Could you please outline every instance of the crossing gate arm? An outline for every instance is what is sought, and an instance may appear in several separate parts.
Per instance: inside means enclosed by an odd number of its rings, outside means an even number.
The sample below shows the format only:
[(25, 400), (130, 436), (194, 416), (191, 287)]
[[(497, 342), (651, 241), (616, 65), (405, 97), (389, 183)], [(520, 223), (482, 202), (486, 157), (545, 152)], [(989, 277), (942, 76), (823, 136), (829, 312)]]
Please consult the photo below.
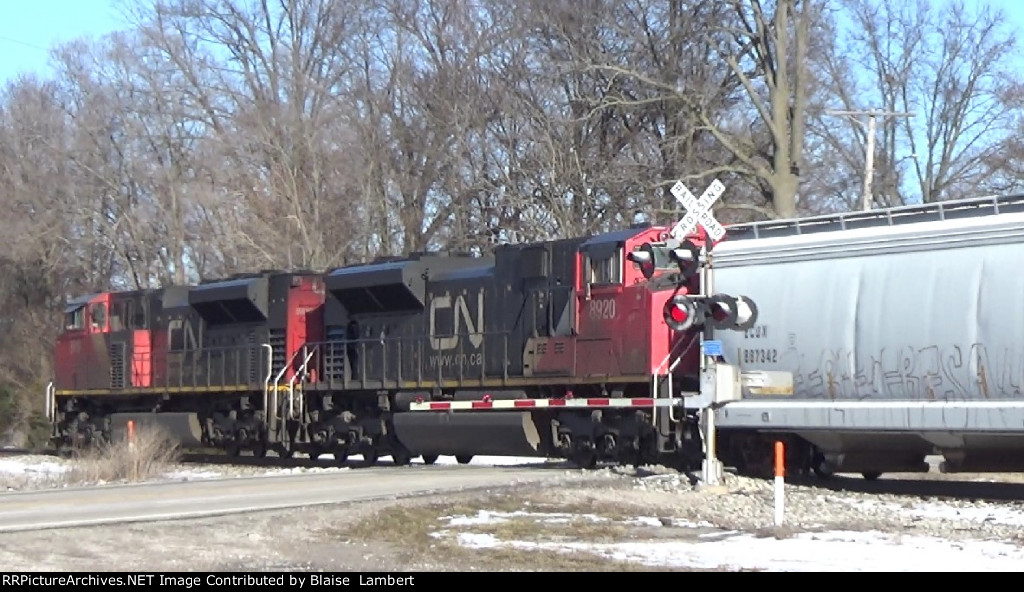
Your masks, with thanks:
[(490, 400), (486, 399), (467, 401), (418, 401), (410, 404), (410, 411), (475, 411), (550, 408), (563, 409), (598, 408), (660, 408), (676, 406), (684, 406), (684, 398), (666, 399), (644, 398), (607, 398), (545, 399)]

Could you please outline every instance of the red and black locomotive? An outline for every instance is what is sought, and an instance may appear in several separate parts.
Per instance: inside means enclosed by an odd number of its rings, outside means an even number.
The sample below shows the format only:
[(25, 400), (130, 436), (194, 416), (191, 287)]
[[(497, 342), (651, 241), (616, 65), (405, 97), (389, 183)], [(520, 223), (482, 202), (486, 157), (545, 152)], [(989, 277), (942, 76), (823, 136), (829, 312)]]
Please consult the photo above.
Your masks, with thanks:
[(567, 457), (586, 467), (600, 460), (634, 464), (658, 462), (691, 469), (705, 456), (699, 426), (703, 372), (709, 360), (700, 347), (713, 329), (743, 329), (754, 324), (757, 309), (747, 299), (705, 294), (710, 246), (702, 233), (677, 241), (668, 227), (641, 226), (591, 237), (501, 246), (484, 256), (429, 252), (320, 272), (272, 271), (156, 290), (97, 294), (69, 303), (66, 328), (56, 343), (56, 375), (46, 398), (56, 440), (65, 447), (116, 437), (128, 420), (169, 428), (186, 446), (223, 449), (230, 454), (333, 454), (339, 461), (360, 454), (367, 465), (386, 455), (401, 465), (420, 455), (428, 464), (441, 455), (455, 455), (463, 463), (474, 455)]

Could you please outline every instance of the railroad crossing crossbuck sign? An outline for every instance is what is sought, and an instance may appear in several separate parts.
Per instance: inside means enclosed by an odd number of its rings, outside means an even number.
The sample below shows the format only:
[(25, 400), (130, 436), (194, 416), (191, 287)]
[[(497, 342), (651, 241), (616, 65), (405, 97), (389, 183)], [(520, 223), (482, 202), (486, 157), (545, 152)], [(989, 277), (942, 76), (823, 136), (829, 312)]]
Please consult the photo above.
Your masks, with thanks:
[(687, 211), (681, 220), (673, 227), (671, 234), (675, 239), (682, 241), (695, 230), (698, 224), (704, 228), (710, 238), (715, 241), (720, 240), (726, 233), (724, 228), (712, 214), (711, 207), (716, 200), (720, 198), (726, 187), (716, 178), (698, 200), (680, 180), (671, 188), (671, 192)]

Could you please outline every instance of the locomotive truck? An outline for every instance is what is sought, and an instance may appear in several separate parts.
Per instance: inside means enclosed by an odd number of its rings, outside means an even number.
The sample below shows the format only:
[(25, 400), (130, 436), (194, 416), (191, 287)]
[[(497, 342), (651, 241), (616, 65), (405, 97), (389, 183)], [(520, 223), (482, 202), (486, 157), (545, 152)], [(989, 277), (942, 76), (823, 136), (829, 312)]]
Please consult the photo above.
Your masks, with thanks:
[(707, 291), (712, 284), (708, 263), (714, 244), (701, 229), (686, 233), (679, 227), (641, 225), (595, 236), (499, 246), (482, 256), (440, 252), (419, 253), (325, 271), (266, 271), (162, 289), (100, 293), (73, 300), (67, 305), (65, 329), (56, 343), (56, 374), (47, 391), (47, 413), (57, 445), (71, 448), (120, 437), (129, 421), (162, 426), (187, 447), (224, 450), (227, 454), (332, 455), (340, 462), (356, 454), (368, 465), (387, 455), (400, 466), (419, 456), (428, 464), (447, 454), (466, 464), (475, 454), (570, 458), (584, 468), (600, 462), (665, 464), (687, 470), (700, 466), (706, 457), (708, 408), (750, 392), (762, 392), (777, 377), (761, 371), (742, 375), (705, 347), (718, 333), (753, 328), (759, 310), (752, 299)]

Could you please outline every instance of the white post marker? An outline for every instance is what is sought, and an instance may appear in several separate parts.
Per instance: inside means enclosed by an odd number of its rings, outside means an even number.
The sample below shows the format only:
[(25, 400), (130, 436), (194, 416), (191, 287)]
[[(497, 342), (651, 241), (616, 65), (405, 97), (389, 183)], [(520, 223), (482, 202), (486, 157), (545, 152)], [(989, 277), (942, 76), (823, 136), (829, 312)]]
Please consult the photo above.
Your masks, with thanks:
[(717, 179), (712, 182), (699, 199), (694, 197), (687, 187), (679, 180), (670, 190), (679, 202), (686, 208), (687, 212), (673, 228), (670, 234), (676, 239), (681, 241), (699, 225), (703, 227), (712, 240), (719, 241), (726, 233), (724, 228), (712, 214), (711, 207), (723, 194), (725, 186)]

